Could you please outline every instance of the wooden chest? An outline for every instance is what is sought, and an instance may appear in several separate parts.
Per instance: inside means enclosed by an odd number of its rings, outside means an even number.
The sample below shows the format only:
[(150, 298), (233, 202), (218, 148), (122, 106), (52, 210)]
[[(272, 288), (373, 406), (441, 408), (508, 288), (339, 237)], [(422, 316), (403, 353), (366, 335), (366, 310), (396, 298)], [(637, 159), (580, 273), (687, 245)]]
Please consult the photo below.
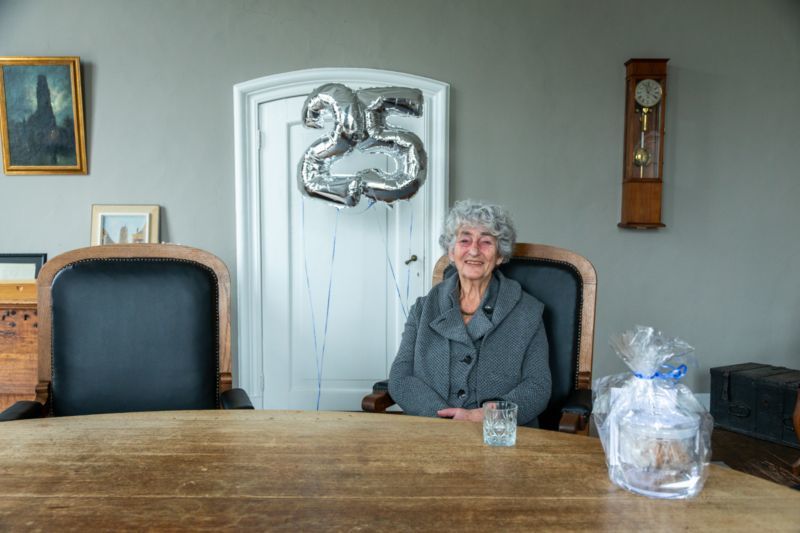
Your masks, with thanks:
[(800, 448), (793, 425), (792, 418), (800, 385), (800, 371), (781, 367), (757, 363), (743, 363), (741, 364), (711, 368), (711, 413), (714, 418), (715, 426), (774, 442)]
[(1, 282), (0, 287), (0, 411), (20, 400), (31, 400), (35, 398), (35, 388), (37, 381), (37, 335), (38, 329), (36, 291), (36, 282)]

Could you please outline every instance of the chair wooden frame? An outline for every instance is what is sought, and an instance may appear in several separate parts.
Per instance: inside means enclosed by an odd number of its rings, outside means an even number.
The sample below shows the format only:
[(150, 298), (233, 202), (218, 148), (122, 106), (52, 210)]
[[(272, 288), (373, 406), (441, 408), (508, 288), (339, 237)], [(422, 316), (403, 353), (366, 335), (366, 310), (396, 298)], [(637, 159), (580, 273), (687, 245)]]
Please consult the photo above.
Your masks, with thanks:
[[(545, 260), (568, 264), (579, 273), (582, 283), (582, 311), (580, 319), (580, 329), (578, 353), (578, 362), (574, 379), (575, 391), (581, 391), (586, 395), (591, 395), (591, 389), (594, 333), (597, 290), (597, 277), (595, 269), (588, 259), (572, 251), (554, 246), (539, 244), (519, 243), (513, 249), (512, 258)], [(362, 410), (370, 412), (383, 412), (394, 403), (386, 390), (376, 390), (362, 400)], [(588, 418), (576, 412), (563, 412), (559, 425), (560, 431), (588, 433)], [(449, 264), (448, 255), (443, 255), (434, 266), (432, 277), (433, 286), (442, 281), (445, 270)]]
[(74, 250), (57, 256), (44, 265), (37, 280), (38, 300), (38, 383), (36, 387), (36, 401), (42, 404), (49, 411), (51, 375), (52, 325), (52, 306), (51, 293), (53, 280), (58, 273), (69, 265), (92, 259), (136, 258), (159, 258), (192, 262), (199, 264), (211, 270), (216, 277), (218, 289), (219, 345), (219, 370), (218, 379), (220, 395), (232, 388), (230, 336), (230, 275), (224, 262), (209, 252), (186, 246), (171, 244), (121, 244), (88, 247)]

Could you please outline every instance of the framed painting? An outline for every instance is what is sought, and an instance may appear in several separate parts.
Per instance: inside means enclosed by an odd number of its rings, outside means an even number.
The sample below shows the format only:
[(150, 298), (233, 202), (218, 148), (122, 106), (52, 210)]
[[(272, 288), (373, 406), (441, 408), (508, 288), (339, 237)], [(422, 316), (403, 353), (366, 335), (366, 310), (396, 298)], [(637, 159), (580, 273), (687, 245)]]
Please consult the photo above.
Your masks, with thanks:
[(4, 172), (9, 175), (42, 174), (87, 174), (87, 168), (80, 61), (78, 57), (0, 57), (0, 135), (2, 142)]
[(0, 282), (27, 280), (32, 280), (36, 279), (41, 268), (47, 259), (47, 254), (41, 253), (36, 254), (0, 254)]
[(159, 205), (92, 205), (91, 245), (123, 244), (140, 243), (159, 243)]

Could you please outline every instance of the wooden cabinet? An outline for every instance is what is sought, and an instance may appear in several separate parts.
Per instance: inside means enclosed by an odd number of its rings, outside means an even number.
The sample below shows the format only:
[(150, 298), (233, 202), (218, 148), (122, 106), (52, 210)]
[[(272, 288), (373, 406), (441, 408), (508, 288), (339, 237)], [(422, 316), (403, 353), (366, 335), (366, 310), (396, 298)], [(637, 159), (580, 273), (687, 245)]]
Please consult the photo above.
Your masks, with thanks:
[(0, 282), (0, 411), (20, 400), (33, 400), (35, 396), (35, 388), (37, 381), (37, 340), (38, 324), (36, 290), (36, 282)]

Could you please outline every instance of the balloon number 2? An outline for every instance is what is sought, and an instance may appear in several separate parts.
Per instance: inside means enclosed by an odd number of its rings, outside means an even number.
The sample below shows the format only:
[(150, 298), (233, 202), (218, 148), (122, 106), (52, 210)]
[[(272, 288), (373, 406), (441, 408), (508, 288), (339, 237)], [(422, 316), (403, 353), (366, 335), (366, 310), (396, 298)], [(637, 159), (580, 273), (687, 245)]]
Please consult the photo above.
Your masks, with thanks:
[[(298, 182), (301, 192), (311, 197), (324, 199), (337, 205), (354, 206), (358, 204), (362, 195), (375, 201), (390, 203), (399, 199), (409, 199), (419, 190), (426, 178), (427, 156), (421, 141), (416, 135), (406, 130), (389, 126), (386, 122), (387, 117), (393, 115), (421, 117), (423, 109), (423, 94), (417, 89), (398, 87), (371, 88), (354, 91), (342, 84), (330, 83), (318, 87), (307, 97), (302, 110), (304, 126), (323, 129), (325, 115), (332, 115), (334, 124), (330, 132), (312, 143), (303, 154), (298, 171)], [(381, 153), (396, 160), (396, 170), (391, 173), (375, 168), (359, 170), (355, 175), (331, 175), (331, 165), (354, 150), (359, 150), (368, 153)]]

